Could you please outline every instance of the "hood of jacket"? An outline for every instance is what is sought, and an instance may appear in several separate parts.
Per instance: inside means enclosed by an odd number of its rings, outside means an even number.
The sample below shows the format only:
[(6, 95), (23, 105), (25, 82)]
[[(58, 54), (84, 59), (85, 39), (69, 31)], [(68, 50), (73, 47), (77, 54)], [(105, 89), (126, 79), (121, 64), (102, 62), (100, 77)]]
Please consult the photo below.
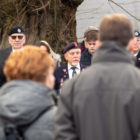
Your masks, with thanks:
[(2, 121), (6, 123), (10, 121), (10, 122), (15, 124), (18, 125), (27, 124), (31, 122), (38, 117), (39, 114), (53, 106), (54, 106), (54, 102), (52, 98), (52, 95), (54, 91), (50, 89), (46, 86), (38, 82), (33, 81), (29, 80), (13, 80), (13, 81), (6, 83), (0, 90), (0, 119), (2, 119)]

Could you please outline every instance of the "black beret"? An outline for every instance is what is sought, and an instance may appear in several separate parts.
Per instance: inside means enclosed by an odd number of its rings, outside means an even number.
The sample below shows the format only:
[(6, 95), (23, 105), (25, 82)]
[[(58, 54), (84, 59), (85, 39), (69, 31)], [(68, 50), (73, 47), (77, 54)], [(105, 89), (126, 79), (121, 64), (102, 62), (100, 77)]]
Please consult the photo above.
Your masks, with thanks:
[(23, 29), (21, 28), (23, 27), (17, 26), (16, 26), (12, 28), (11, 29), (8, 34), (9, 36), (14, 33), (20, 33), (24, 34), (25, 33)]
[(136, 36), (134, 37), (140, 37), (140, 32), (139, 31), (135, 31), (134, 35)]
[(69, 44), (65, 47), (63, 52), (64, 54), (68, 51), (72, 49), (76, 49), (79, 48), (77, 44), (77, 42), (73, 42)]

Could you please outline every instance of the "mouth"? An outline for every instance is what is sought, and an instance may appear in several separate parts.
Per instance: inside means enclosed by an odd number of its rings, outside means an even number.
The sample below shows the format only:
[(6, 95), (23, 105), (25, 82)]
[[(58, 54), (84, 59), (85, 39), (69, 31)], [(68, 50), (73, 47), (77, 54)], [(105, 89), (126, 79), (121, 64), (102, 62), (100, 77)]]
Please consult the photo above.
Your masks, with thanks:
[(80, 60), (78, 59), (73, 59), (73, 61), (77, 61), (76, 62)]

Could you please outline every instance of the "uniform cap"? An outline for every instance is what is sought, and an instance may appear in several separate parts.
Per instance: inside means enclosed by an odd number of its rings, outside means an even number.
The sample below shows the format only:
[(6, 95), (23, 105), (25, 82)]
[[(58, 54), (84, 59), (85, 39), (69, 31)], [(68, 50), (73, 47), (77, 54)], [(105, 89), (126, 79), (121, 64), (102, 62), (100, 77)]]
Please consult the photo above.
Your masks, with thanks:
[(77, 44), (77, 42), (73, 42), (69, 44), (65, 47), (63, 52), (64, 54), (68, 51), (72, 49), (76, 49), (79, 48)]
[(134, 33), (135, 37), (140, 37), (140, 32), (139, 31), (135, 31)]
[(22, 34), (20, 33), (24, 34), (25, 33), (23, 29), (21, 28), (23, 27), (17, 26), (16, 26), (12, 28), (11, 29), (8, 34), (10, 37), (10, 35), (15, 33), (19, 33)]

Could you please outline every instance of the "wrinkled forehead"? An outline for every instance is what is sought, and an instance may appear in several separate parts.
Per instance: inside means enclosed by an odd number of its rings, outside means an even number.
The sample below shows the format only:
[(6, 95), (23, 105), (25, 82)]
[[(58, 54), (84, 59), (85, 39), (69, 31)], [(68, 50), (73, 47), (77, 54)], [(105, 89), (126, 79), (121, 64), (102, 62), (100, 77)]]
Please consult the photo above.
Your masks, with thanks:
[(140, 41), (140, 37), (136, 37), (138, 41)]
[(70, 49), (68, 52), (68, 53), (75, 52), (81, 52), (81, 49), (79, 48), (72, 48), (74, 49)]

